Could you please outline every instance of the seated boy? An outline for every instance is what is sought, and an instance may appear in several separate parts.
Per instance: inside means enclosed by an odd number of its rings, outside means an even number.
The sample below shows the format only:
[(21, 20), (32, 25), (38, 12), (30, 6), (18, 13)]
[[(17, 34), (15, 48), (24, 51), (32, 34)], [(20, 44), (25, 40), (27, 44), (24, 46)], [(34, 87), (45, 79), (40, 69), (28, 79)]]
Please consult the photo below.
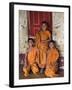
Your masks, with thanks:
[(30, 37), (28, 41), (29, 47), (25, 56), (25, 64), (23, 68), (24, 76), (28, 76), (30, 72), (30, 69), (33, 73), (33, 74), (37, 75), (39, 72), (39, 71), (36, 61), (38, 58), (38, 51), (36, 47), (34, 45), (34, 40), (31, 38)]
[(57, 61), (59, 58), (59, 52), (55, 45), (55, 43), (52, 39), (49, 43), (49, 48), (47, 52), (47, 60), (45, 72), (45, 76), (50, 77), (54, 77), (58, 75), (56, 73), (57, 69)]

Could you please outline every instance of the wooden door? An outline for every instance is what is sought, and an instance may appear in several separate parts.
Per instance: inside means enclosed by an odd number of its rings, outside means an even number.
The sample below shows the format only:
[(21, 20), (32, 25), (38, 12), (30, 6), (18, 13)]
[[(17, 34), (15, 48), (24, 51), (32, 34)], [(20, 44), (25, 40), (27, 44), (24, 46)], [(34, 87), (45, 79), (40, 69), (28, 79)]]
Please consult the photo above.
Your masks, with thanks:
[(31, 11), (29, 12), (28, 13), (28, 18), (29, 32), (29, 36), (35, 36), (36, 32), (38, 32), (40, 29), (42, 20), (43, 21), (47, 21), (49, 26), (49, 30), (52, 31), (52, 13), (50, 12), (45, 12), (35, 11)]

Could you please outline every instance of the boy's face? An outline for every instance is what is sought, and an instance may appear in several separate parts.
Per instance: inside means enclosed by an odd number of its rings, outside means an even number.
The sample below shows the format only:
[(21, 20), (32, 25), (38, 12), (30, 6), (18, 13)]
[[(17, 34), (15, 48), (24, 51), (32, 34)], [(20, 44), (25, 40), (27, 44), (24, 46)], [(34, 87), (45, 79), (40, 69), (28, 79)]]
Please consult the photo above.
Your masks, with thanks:
[(44, 32), (47, 28), (47, 26), (44, 22), (42, 25), (42, 29)]
[(29, 46), (33, 46), (33, 41), (31, 40), (29, 40)]
[(50, 42), (49, 45), (50, 48), (54, 48), (54, 43), (52, 42)]

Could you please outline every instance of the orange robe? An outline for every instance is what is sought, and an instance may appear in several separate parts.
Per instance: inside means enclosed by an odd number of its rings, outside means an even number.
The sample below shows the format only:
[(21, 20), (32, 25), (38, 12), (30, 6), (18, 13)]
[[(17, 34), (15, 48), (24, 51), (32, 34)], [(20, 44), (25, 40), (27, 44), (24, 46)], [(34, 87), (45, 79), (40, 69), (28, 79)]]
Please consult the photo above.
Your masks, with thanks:
[(53, 49), (49, 49), (47, 53), (47, 62), (45, 71), (45, 75), (51, 77), (53, 77), (57, 75), (56, 73), (57, 69), (57, 61), (59, 57), (59, 53), (57, 49), (55, 48), (51, 48)]
[(34, 74), (37, 74), (39, 71), (38, 67), (36, 63), (36, 60), (38, 56), (37, 55), (37, 48), (33, 47), (30, 51), (28, 51), (27, 55), (27, 59), (28, 65), (25, 67), (23, 67), (24, 76), (28, 76), (30, 71), (30, 68)]
[(52, 39), (51, 38), (51, 33), (47, 30), (45, 31), (39, 31), (36, 35), (36, 46), (39, 50), (39, 59), (38, 64), (40, 68), (45, 68), (46, 62), (46, 52), (48, 48), (48, 40)]

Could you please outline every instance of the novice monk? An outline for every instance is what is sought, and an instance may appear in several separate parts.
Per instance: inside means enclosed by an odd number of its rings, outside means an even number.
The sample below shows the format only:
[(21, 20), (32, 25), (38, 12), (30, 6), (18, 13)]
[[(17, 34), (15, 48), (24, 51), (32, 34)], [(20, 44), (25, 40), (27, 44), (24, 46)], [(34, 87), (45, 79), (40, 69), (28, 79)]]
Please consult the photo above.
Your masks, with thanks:
[(39, 71), (36, 61), (38, 58), (38, 51), (36, 47), (34, 45), (34, 41), (31, 37), (28, 41), (29, 45), (29, 47), (25, 56), (25, 64), (23, 68), (24, 76), (28, 76), (30, 71), (31, 69), (33, 73), (33, 74), (37, 75), (39, 72)]
[(51, 38), (51, 34), (49, 30), (48, 29), (48, 23), (45, 21), (42, 22), (41, 30), (40, 31), (36, 33), (36, 47), (38, 48), (39, 52), (39, 60), (38, 64), (41, 69), (40, 68), (40, 73), (43, 73), (46, 63), (46, 52), (48, 48), (48, 42)]
[(59, 53), (56, 47), (55, 48), (55, 43), (52, 39), (49, 43), (49, 48), (47, 52), (47, 59), (45, 72), (45, 76), (50, 77), (54, 77), (58, 75), (56, 73), (57, 69), (57, 61), (59, 58)]

